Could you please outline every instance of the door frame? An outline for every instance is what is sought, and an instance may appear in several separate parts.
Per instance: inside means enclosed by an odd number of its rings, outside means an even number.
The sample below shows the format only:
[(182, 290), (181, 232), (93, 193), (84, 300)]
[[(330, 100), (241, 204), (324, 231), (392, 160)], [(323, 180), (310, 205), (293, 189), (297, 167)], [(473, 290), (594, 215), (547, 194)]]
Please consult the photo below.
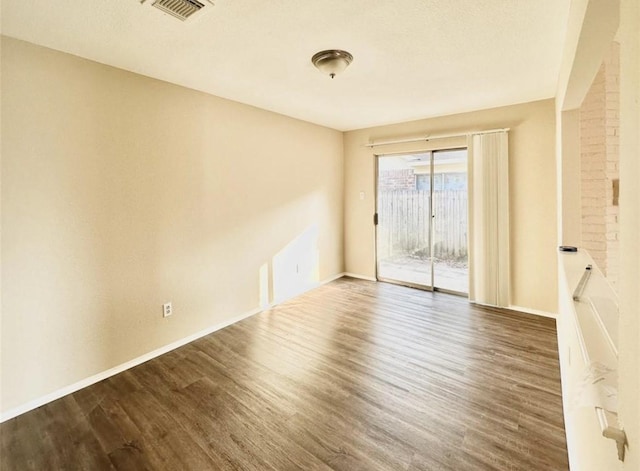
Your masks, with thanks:
[[(374, 246), (375, 268), (375, 277), (377, 281), (400, 285), (432, 292), (440, 292), (464, 297), (468, 297), (468, 293), (451, 290), (434, 286), (435, 276), (435, 267), (433, 261), (433, 220), (435, 216), (433, 213), (433, 194), (434, 172), (434, 153), (439, 151), (468, 150), (468, 145), (463, 146), (445, 146), (422, 150), (418, 149), (411, 151), (380, 153), (374, 153), (375, 160), (374, 185)], [(423, 154), (430, 153), (430, 188), (429, 211), (429, 244), (431, 257), (430, 258), (431, 286), (415, 283), (381, 277), (379, 273), (378, 246), (378, 208), (380, 158), (406, 155)], [(469, 158), (467, 151), (467, 159)]]

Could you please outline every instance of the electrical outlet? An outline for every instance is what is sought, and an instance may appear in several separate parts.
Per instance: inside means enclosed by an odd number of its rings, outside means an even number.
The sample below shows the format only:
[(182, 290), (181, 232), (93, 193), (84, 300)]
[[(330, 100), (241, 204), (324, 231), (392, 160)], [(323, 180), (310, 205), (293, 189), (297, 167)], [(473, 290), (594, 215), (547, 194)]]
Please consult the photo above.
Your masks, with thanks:
[(169, 303), (167, 303), (163, 304), (163, 317), (167, 317), (171, 315), (172, 315), (172, 305), (170, 301)]

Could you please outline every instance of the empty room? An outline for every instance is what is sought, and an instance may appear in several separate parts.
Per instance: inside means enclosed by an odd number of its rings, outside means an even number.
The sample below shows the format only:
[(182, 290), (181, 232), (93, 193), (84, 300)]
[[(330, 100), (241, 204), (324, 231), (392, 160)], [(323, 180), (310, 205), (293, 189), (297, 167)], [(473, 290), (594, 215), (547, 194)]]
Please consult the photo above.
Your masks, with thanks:
[(636, 0), (424, 0), (364, 1), (146, 0), (88, 1), (2, 0), (0, 23), (0, 263), (0, 470), (361, 470), (365, 471), (498, 470), (640, 471), (640, 3)]

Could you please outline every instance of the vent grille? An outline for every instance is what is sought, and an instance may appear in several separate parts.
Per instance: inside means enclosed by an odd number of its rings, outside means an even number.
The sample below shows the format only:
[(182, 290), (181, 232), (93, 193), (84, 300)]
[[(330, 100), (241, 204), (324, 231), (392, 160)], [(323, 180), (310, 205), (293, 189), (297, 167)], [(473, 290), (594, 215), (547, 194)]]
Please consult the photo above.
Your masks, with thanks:
[(206, 5), (197, 0), (155, 0), (152, 5), (157, 8), (183, 21), (187, 19), (192, 15), (198, 12)]

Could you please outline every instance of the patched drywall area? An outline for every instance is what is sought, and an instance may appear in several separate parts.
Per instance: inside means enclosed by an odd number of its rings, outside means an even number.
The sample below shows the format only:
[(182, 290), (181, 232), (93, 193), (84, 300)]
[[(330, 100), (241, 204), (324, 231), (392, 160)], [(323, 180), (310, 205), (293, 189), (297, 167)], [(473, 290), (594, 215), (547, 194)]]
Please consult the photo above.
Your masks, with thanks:
[(620, 175), (619, 170), (620, 83), (619, 46), (618, 42), (613, 42), (580, 108), (581, 208), (581, 231), (582, 247), (586, 249), (612, 285), (617, 287), (619, 260), (619, 209), (618, 200)]

